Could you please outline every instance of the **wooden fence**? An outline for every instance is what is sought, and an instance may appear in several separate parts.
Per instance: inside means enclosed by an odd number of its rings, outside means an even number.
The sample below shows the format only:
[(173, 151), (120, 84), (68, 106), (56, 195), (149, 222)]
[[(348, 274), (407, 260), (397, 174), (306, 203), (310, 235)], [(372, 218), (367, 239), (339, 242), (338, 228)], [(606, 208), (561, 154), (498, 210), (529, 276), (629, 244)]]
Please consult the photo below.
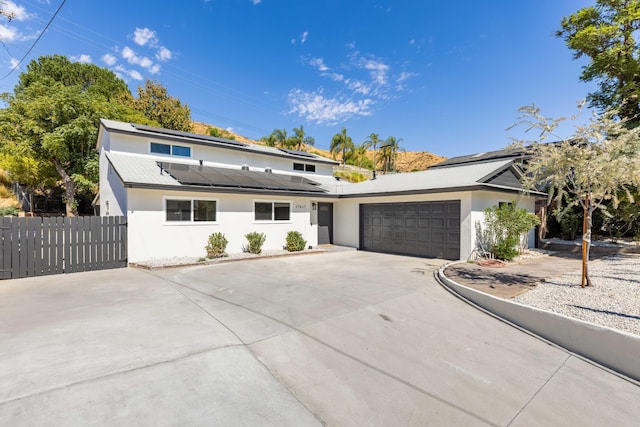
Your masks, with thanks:
[(0, 230), (1, 238), (0, 245), (0, 279), (7, 279), (76, 272), (127, 267), (127, 217), (94, 217), (52, 217), (48, 218), (36, 217), (28, 218), (0, 217)]

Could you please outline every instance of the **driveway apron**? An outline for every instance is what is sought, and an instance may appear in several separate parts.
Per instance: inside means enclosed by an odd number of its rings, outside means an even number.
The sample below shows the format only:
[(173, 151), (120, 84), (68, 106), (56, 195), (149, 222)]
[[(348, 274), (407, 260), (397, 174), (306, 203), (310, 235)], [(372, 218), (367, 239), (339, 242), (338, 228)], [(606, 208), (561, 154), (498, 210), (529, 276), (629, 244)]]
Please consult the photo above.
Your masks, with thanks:
[(451, 295), (436, 282), (433, 273), (444, 261), (354, 251), (151, 271), (127, 269), (0, 282), (0, 425), (58, 424), (265, 425), (633, 425), (640, 417), (640, 387), (495, 319)]

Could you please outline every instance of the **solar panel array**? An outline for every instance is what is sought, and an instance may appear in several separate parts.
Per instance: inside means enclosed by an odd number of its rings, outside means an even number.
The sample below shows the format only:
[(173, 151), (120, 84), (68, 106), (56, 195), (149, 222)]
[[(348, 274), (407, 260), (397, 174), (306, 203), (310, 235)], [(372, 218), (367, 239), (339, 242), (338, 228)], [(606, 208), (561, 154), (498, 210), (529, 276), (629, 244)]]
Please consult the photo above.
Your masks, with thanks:
[(285, 153), (301, 157), (310, 158), (317, 158), (317, 156), (316, 155), (301, 151), (288, 149), (283, 148), (279, 148), (279, 150), (285, 152)]
[(277, 174), (262, 172), (204, 166), (161, 162), (157, 162), (158, 166), (168, 173), (179, 182), (184, 185), (191, 185), (215, 187), (238, 188), (269, 190), (321, 193), (325, 192), (314, 182), (303, 177)]
[(138, 130), (143, 131), (156, 133), (173, 136), (183, 137), (211, 142), (237, 146), (247, 146), (248, 144), (242, 142), (203, 135), (200, 135), (186, 132), (168, 129), (159, 128), (143, 125), (136, 124), (132, 124), (133, 127)]

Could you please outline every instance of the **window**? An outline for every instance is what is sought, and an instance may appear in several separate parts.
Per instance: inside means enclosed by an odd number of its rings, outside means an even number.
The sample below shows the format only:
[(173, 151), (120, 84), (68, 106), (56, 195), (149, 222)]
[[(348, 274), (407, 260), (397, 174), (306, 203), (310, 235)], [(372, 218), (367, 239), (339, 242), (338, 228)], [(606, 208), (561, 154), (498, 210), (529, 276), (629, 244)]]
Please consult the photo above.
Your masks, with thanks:
[(151, 153), (160, 154), (170, 155), (171, 151), (171, 146), (167, 144), (154, 143), (150, 143), (150, 151)]
[(213, 200), (184, 200), (166, 199), (166, 222), (216, 222), (217, 205), (217, 201)]
[(191, 157), (191, 148), (186, 146), (174, 145), (158, 143), (151, 142), (150, 145), (150, 152), (154, 154), (170, 155), (184, 157)]
[(193, 200), (193, 221), (216, 221), (216, 201), (208, 200)]
[(255, 221), (289, 221), (290, 219), (291, 204), (288, 202), (254, 202)]
[(189, 147), (174, 145), (172, 145), (172, 155), (176, 156), (189, 157), (191, 156), (191, 148)]
[(316, 165), (312, 164), (294, 163), (293, 164), (293, 170), (296, 171), (303, 171), (316, 173)]

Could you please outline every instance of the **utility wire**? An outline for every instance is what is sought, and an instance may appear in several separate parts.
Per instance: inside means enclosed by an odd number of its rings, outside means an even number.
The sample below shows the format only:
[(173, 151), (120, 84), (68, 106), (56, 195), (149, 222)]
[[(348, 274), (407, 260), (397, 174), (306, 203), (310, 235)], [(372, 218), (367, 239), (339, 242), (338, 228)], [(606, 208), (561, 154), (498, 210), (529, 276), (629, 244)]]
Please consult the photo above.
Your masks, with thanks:
[(13, 73), (17, 69), (30, 53), (35, 46), (41, 38), (51, 24), (61, 9), (66, 2), (66, 0), (62, 0), (60, 4), (48, 22), (31, 46), (27, 51), (23, 57), (14, 66), (7, 74), (0, 78), (0, 80), (3, 80)]

